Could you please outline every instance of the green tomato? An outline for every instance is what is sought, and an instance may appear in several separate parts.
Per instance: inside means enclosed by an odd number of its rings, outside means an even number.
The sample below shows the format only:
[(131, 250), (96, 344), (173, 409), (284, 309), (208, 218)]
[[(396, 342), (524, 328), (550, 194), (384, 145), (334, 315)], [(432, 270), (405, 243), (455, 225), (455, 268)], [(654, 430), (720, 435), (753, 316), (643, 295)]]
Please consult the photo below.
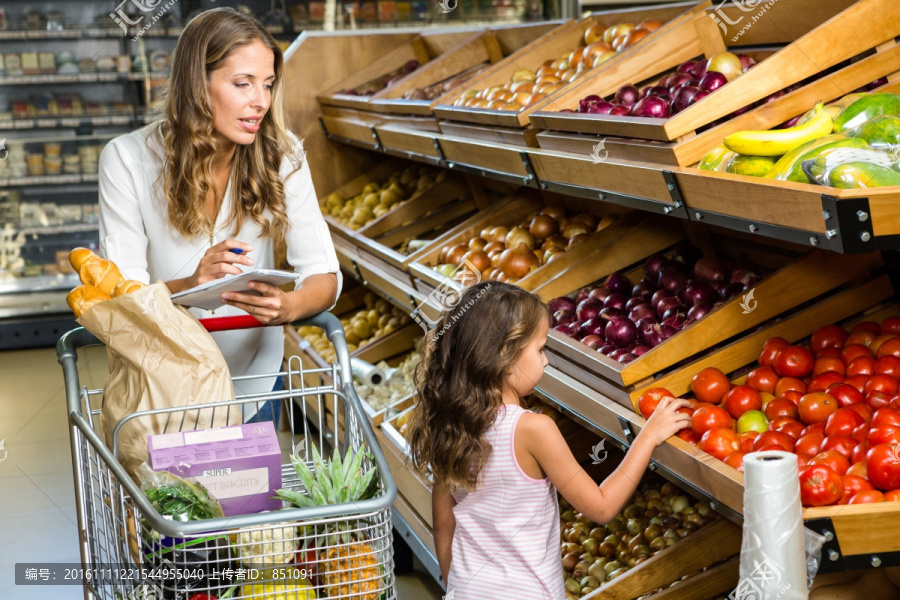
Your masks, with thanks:
[(739, 417), (737, 424), (737, 429), (738, 433), (744, 433), (749, 431), (753, 431), (762, 433), (768, 430), (768, 419), (762, 411), (756, 410), (749, 410)]

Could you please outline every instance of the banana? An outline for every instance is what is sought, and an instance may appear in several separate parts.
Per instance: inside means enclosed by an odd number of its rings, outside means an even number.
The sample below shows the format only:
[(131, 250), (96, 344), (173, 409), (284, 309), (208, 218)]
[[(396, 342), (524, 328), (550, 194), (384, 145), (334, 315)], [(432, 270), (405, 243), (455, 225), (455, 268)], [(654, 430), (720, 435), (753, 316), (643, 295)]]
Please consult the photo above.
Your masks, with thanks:
[(833, 119), (829, 111), (824, 110), (823, 103), (819, 101), (814, 108), (812, 117), (804, 124), (781, 130), (745, 131), (737, 132), (728, 136), (724, 140), (724, 144), (728, 149), (743, 155), (768, 156), (780, 156), (805, 143), (832, 133)]

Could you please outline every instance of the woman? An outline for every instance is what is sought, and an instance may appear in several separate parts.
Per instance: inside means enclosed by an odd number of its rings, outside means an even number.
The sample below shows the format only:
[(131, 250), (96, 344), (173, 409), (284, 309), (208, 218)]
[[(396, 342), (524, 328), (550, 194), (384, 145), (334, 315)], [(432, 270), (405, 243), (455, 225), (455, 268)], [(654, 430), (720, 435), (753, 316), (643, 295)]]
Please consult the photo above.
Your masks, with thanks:
[[(249, 284), (259, 295), (236, 293), (222, 295), (225, 306), (213, 312), (218, 316), (249, 313), (268, 325), (279, 325), (329, 309), (342, 288), (339, 267), (329, 231), (321, 215), (302, 145), (286, 128), (283, 106), (283, 56), (272, 36), (255, 20), (227, 8), (205, 11), (187, 25), (174, 51), (163, 114), (160, 121), (111, 141), (102, 152), (99, 165), (100, 253), (115, 262), (126, 277), (147, 283), (162, 279), (173, 293), (250, 268), (274, 268), (273, 244), (282, 235), (286, 241), (288, 261), (301, 276), (293, 292), (258, 282)], [(283, 332), (280, 326), (213, 334), (233, 376), (270, 374), (280, 370), (283, 356)], [(235, 382), (235, 392), (240, 395), (272, 391), (275, 376)], [(278, 421), (279, 403), (265, 403), (256, 418)], [(244, 407), (245, 420), (255, 416), (257, 404)], [(192, 308), (198, 318), (212, 313)]]

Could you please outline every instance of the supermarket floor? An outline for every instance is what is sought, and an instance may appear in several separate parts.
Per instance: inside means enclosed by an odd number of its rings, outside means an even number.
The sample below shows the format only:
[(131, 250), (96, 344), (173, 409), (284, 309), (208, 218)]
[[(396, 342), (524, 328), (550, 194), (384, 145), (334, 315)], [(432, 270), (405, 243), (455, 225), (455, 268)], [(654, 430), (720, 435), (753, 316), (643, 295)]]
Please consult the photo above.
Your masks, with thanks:
[[(79, 556), (70, 445), (66, 417), (62, 374), (53, 349), (0, 352), (0, 449), (0, 472), (0, 514), (4, 520), (0, 528), (0, 599), (27, 600), (51, 597), (55, 600), (75, 600), (84, 598), (81, 588), (74, 586), (55, 586), (49, 596), (46, 586), (15, 586), (14, 564), (23, 562), (80, 563)], [(417, 571), (398, 577), (398, 600), (425, 600), (442, 598), (442, 591), (429, 575)], [(107, 368), (105, 350), (91, 348), (80, 351), (78, 363), (81, 383), (90, 387), (103, 387)]]

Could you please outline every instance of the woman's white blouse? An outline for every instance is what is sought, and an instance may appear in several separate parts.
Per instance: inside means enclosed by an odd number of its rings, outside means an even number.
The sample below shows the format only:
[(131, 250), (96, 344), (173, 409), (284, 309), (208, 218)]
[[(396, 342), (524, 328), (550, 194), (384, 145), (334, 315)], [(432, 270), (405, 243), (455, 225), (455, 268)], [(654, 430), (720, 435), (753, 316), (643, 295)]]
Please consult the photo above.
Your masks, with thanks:
[[(100, 254), (115, 262), (125, 277), (146, 283), (159, 280), (167, 281), (191, 276), (211, 244), (209, 234), (187, 240), (169, 225), (163, 186), (163, 149), (152, 125), (112, 140), (101, 153), (99, 164)], [(336, 255), (327, 225), (320, 212), (308, 164), (304, 159), (302, 169), (287, 177), (295, 167), (286, 157), (280, 169), (284, 184), (288, 228), (285, 233), (288, 261), (301, 276), (298, 283), (312, 274), (335, 273), (338, 278), (337, 298), (340, 294), (342, 280)], [(284, 343), (282, 326), (212, 333), (234, 377), (263, 375), (281, 370)], [(230, 238), (252, 245), (253, 268), (275, 268), (272, 238), (262, 237), (258, 225), (246, 218), (239, 233), (234, 231), (234, 225), (225, 222), (230, 213), (233, 199), (229, 183), (214, 227), (212, 245)], [(272, 389), (275, 379), (271, 376), (235, 382), (235, 394), (240, 395), (266, 392)], [(199, 318), (247, 313), (234, 307), (225, 306), (214, 311), (190, 309)], [(253, 404), (243, 411), (247, 418), (257, 411)], [(301, 144), (292, 136), (296, 149)]]

